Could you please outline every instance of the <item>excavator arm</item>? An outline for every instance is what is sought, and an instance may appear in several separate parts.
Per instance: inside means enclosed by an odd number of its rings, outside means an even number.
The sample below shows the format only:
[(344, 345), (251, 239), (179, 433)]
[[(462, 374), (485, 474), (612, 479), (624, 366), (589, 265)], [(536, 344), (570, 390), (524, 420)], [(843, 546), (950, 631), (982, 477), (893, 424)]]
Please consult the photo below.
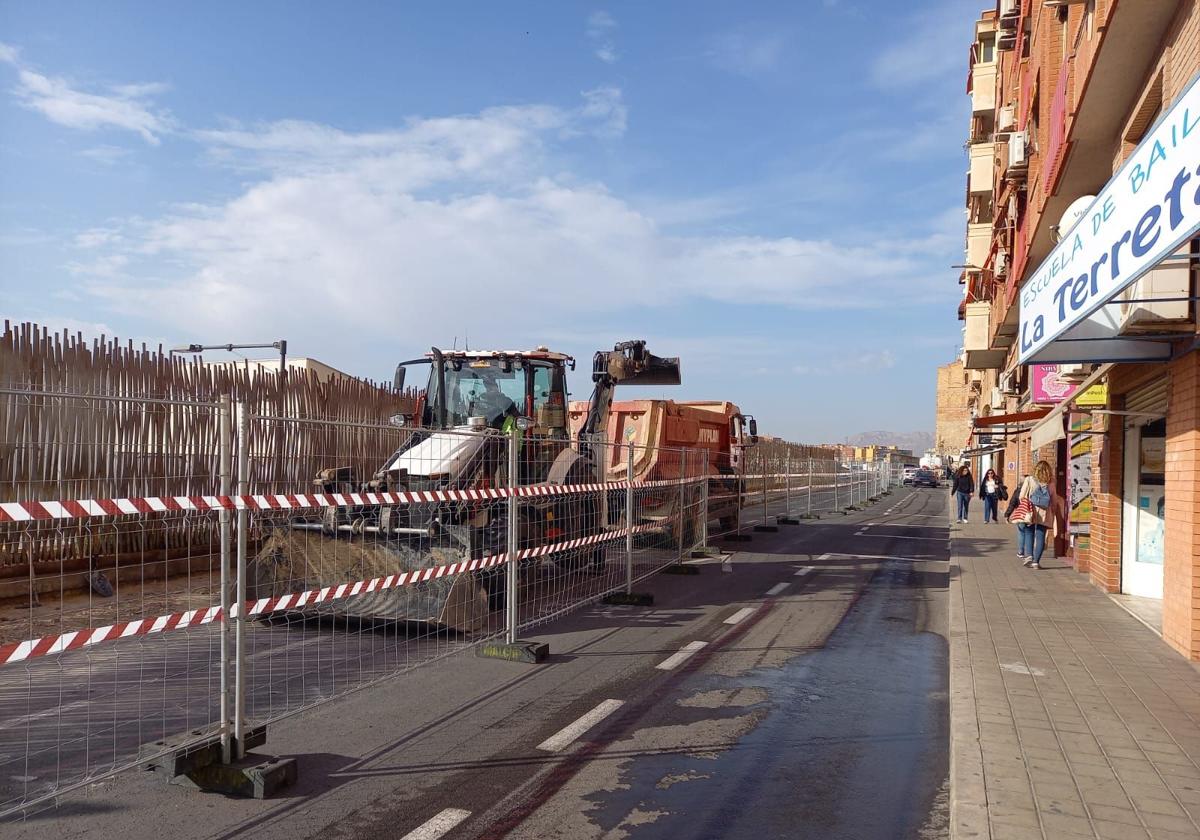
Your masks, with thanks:
[(611, 351), (597, 351), (594, 356), (592, 377), (595, 384), (590, 403), (588, 415), (579, 432), (580, 451), (590, 453), (590, 442), (605, 440), (614, 391), (617, 385), (678, 385), (681, 381), (679, 358), (658, 357), (648, 352), (644, 339), (617, 343)]

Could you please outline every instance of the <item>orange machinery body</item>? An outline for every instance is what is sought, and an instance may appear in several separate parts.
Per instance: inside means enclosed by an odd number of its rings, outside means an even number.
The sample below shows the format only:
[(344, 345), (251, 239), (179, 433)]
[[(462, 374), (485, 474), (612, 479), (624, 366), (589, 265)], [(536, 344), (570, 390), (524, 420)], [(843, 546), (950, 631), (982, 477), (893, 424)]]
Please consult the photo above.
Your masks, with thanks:
[[(726, 401), (677, 402), (670, 400), (631, 400), (612, 403), (608, 427), (608, 439), (611, 444), (604, 454), (607, 480), (623, 480), (626, 474), (627, 444), (634, 443), (634, 480), (664, 480), (682, 477), (731, 476), (740, 472), (743, 448), (741, 414), (737, 405)], [(570, 433), (575, 437), (586, 418), (589, 402), (572, 400), (569, 407)]]

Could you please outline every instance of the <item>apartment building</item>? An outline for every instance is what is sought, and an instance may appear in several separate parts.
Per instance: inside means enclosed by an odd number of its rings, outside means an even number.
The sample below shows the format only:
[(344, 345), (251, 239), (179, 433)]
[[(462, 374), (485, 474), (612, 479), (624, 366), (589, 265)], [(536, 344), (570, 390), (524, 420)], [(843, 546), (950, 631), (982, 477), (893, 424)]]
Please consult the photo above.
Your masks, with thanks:
[(1000, 0), (977, 20), (966, 85), (973, 105), (967, 145), (966, 251), (961, 274), (964, 373), (971, 430), (964, 452), (980, 470), (995, 466), (1012, 484), (1041, 457), (1054, 464), (1059, 494), (1070, 500), (1071, 514), (1054, 549), (1103, 590), (1123, 594), (1183, 655), (1200, 660), (1200, 346), (1196, 317), (1200, 218), (1200, 0)]

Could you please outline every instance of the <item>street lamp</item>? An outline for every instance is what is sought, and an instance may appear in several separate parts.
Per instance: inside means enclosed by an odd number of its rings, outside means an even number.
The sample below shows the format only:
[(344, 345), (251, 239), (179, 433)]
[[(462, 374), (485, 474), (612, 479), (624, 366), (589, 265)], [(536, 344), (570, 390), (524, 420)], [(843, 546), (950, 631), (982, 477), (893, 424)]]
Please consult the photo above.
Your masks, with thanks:
[(269, 348), (278, 349), (280, 356), (280, 377), (286, 376), (287, 340), (279, 340), (267, 344), (237, 344), (229, 343), (223, 344), (205, 345), (194, 343), (175, 347), (170, 350), (170, 354), (198, 354), (208, 350), (224, 350), (228, 352), (245, 349), (264, 349)]

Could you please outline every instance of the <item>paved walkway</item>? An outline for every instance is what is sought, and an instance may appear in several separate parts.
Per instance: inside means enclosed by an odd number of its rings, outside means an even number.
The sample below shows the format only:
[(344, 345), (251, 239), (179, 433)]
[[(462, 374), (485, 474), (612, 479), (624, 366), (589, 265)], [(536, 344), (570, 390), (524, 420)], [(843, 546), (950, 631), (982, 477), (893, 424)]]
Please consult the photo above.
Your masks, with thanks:
[(1044, 557), (1042, 571), (1024, 569), (1016, 559), (1014, 528), (1005, 524), (984, 525), (977, 520), (969, 525), (952, 525), (950, 604), (951, 668), (951, 828), (953, 838), (1037, 839), (1098, 838), (1200, 838), (1200, 671), (1061, 560)]

